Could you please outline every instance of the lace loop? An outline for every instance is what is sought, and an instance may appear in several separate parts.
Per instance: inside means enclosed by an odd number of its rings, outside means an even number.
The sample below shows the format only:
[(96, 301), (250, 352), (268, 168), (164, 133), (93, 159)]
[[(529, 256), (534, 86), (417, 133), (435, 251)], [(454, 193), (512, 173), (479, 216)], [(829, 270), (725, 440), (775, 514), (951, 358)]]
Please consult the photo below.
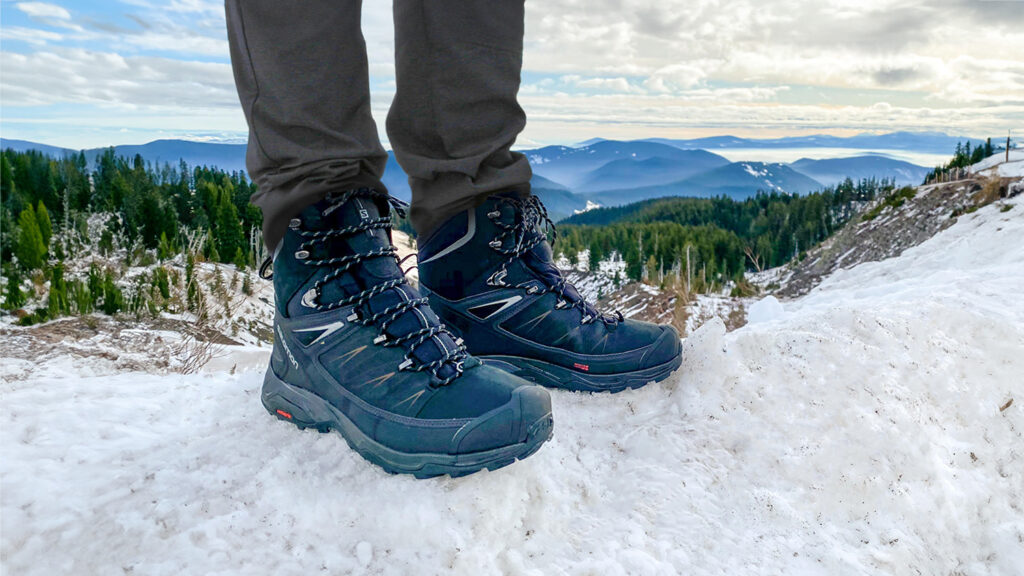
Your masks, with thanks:
[[(413, 356), (416, 349), (435, 337), (446, 333), (454, 343), (457, 338), (442, 324), (427, 325), (411, 332), (399, 335), (388, 335), (387, 329), (404, 314), (427, 304), (428, 299), (424, 297), (405, 300), (373, 314), (368, 314), (370, 299), (409, 282), (404, 274), (399, 278), (378, 282), (355, 294), (330, 302), (321, 302), (324, 287), (363, 262), (375, 258), (393, 258), (400, 269), (401, 262), (393, 245), (342, 256), (326, 258), (317, 257), (314, 248), (331, 240), (378, 229), (391, 230), (392, 222), (389, 215), (365, 220), (355, 225), (315, 230), (303, 230), (301, 224), (291, 227), (303, 240), (296, 252), (296, 258), (302, 265), (332, 268), (331, 272), (314, 282), (309, 305), (319, 311), (327, 311), (352, 305), (353, 313), (348, 316), (348, 321), (366, 326), (377, 325), (380, 330), (373, 344), (392, 347), (408, 343), (409, 347), (398, 370), (429, 371), (444, 386), (463, 374), (463, 361), (469, 356), (465, 346), (457, 343), (454, 350), (450, 350), (439, 337), (436, 341), (442, 355), (439, 359), (423, 363)], [(385, 201), (400, 216), (404, 216), (405, 203), (377, 190), (363, 188), (327, 195), (329, 206), (321, 212), (325, 217), (356, 196)], [(453, 375), (442, 378), (439, 372), (447, 364), (453, 369)]]
[[(531, 195), (526, 198), (517, 198), (501, 196), (495, 197), (498, 201), (512, 206), (515, 215), (513, 223), (509, 224), (501, 220), (502, 212), (499, 208), (488, 212), (487, 216), (502, 232), (488, 243), (490, 247), (508, 258), (489, 279), (487, 284), (497, 287), (511, 287), (525, 290), (530, 294), (553, 293), (559, 298), (556, 308), (570, 307), (579, 309), (582, 315), (581, 324), (588, 324), (597, 319), (612, 327), (625, 319), (618, 310), (612, 315), (599, 311), (595, 306), (587, 302), (555, 266), (551, 265), (545, 272), (553, 278), (554, 282), (545, 282), (546, 287), (542, 289), (529, 282), (511, 285), (505, 282), (508, 266), (547, 240), (550, 233), (552, 246), (557, 239), (557, 231), (543, 204), (537, 196)], [(506, 240), (510, 240), (511, 248), (506, 248)], [(566, 291), (572, 287), (572, 295)]]

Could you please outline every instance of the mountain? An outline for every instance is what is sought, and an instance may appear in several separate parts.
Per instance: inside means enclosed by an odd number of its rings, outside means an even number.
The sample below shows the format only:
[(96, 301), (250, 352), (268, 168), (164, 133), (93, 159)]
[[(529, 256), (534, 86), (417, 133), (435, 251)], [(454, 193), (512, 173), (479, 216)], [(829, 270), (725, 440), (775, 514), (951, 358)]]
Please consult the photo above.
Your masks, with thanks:
[(611, 190), (588, 195), (593, 200), (605, 206), (616, 206), (648, 199), (668, 196), (711, 197), (723, 195), (738, 199), (742, 199), (755, 195), (758, 191), (796, 193), (801, 194), (824, 188), (821, 183), (798, 172), (784, 164), (756, 162), (736, 162), (697, 175), (683, 180), (666, 184), (632, 189)]
[(975, 146), (984, 140), (961, 136), (952, 136), (939, 132), (894, 132), (885, 134), (860, 134), (850, 137), (840, 137), (828, 135), (816, 135), (767, 139), (742, 138), (733, 136), (719, 136), (706, 138), (684, 139), (653, 138), (642, 141), (660, 143), (686, 149), (763, 148), (843, 148), (893, 150), (904, 150), (925, 153), (950, 153), (958, 143), (969, 141)]
[(554, 223), (571, 216), (577, 211), (586, 209), (587, 205), (587, 198), (564, 189), (539, 188), (532, 184), (532, 191), (543, 203), (548, 213), (549, 217)]
[[(224, 144), (167, 139), (169, 140), (158, 140), (141, 145), (121, 145), (113, 147), (116, 155), (131, 158), (138, 154), (142, 156), (147, 162), (177, 164), (182, 159), (191, 166), (198, 166), (202, 165), (219, 168), (225, 171), (245, 171), (246, 144)], [(20, 140), (0, 139), (0, 149), (12, 148), (17, 151), (22, 151), (34, 149), (56, 156), (62, 156), (68, 154), (76, 154), (80, 151)], [(98, 155), (102, 154), (107, 148), (82, 149), (88, 162), (91, 167)]]
[(531, 188), (539, 188), (553, 190), (564, 190), (568, 191), (569, 189), (564, 185), (534, 173), (531, 179)]
[(638, 161), (653, 158), (661, 158), (681, 163), (692, 162), (697, 156), (673, 146), (652, 142), (637, 141), (627, 142), (608, 140), (579, 148), (573, 148), (565, 146), (550, 146), (539, 149), (523, 151), (529, 160), (535, 173), (563, 184), (575, 190), (590, 177), (589, 173), (613, 161), (620, 160), (631, 160)]
[(678, 156), (670, 159), (662, 156), (650, 157), (639, 161), (631, 157), (612, 161), (588, 173), (579, 187), (580, 191), (591, 192), (649, 186), (663, 184), (685, 179), (703, 172), (729, 164), (728, 160), (718, 155), (702, 150), (684, 150), (685, 156)]
[(848, 158), (822, 159), (817, 160), (804, 158), (788, 165), (796, 171), (826, 185), (835, 185), (848, 177), (854, 180), (866, 178), (895, 178), (897, 185), (916, 185), (921, 183), (930, 169), (910, 163), (878, 155), (867, 155)]
[(16, 152), (25, 152), (31, 150), (36, 150), (44, 154), (56, 157), (61, 157), (72, 154), (77, 154), (77, 150), (47, 145), (23, 140), (0, 138), (0, 150), (12, 149)]

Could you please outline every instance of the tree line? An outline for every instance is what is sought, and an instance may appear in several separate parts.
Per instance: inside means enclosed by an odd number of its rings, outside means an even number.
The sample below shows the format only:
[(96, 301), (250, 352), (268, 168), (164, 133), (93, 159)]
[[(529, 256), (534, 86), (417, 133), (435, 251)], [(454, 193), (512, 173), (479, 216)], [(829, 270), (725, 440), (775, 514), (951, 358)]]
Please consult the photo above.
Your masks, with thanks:
[(698, 276), (706, 289), (730, 280), (741, 281), (744, 273), (782, 265), (828, 237), (853, 217), (865, 203), (895, 188), (892, 180), (865, 179), (857, 182), (848, 179), (839, 185), (806, 195), (763, 192), (744, 200), (735, 200), (725, 196), (713, 198), (660, 198), (626, 206), (593, 210), (569, 218), (557, 226), (558, 238), (555, 250), (575, 263), (579, 252), (588, 249), (591, 268), (614, 252), (625, 260), (629, 280), (664, 281), (667, 276), (692, 278)]
[[(195, 259), (234, 264), (241, 269), (253, 267), (261, 256), (261, 213), (248, 200), (256, 187), (243, 174), (206, 167), (189, 167), (186, 163), (153, 165), (138, 155), (131, 159), (117, 156), (111, 147), (95, 158), (91, 168), (84, 153), (55, 158), (36, 151), (17, 152), (10, 149), (0, 152), (0, 269), (6, 281), (2, 306), (10, 311), (20, 308), (29, 298), (23, 290), (24, 279), (29, 277), (38, 288), (48, 283), (49, 307), (37, 311), (28, 323), (70, 313), (86, 313), (96, 310), (112, 313), (133, 308), (160, 306), (170, 298), (168, 284), (172, 279), (164, 268), (134, 276), (135, 288), (126, 296), (122, 291), (121, 271), (132, 266), (146, 266), (185, 253), (191, 267)], [(99, 263), (94, 259), (86, 270), (69, 279), (68, 268), (92, 249), (105, 258)], [(120, 267), (109, 265), (119, 259)]]

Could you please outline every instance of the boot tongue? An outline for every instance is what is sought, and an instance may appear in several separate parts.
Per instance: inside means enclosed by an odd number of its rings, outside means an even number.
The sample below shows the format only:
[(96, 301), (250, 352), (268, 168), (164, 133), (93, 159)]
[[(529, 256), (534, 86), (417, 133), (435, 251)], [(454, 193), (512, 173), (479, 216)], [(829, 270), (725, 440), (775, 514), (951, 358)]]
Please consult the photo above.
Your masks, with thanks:
[[(334, 282), (326, 284), (323, 288), (324, 300), (336, 300), (359, 292), (386, 281), (400, 278), (404, 275), (392, 257), (370, 257), (354, 266)], [(327, 201), (317, 205), (318, 210), (310, 224), (322, 230), (331, 229), (336, 230), (366, 224), (382, 216), (380, 207), (373, 199), (356, 196), (341, 204), (332, 205)], [(431, 310), (420, 307), (407, 310), (393, 319), (385, 331), (390, 338), (397, 338), (440, 322)], [(333, 243), (344, 243), (344, 254), (357, 254), (378, 251), (391, 245), (385, 229), (373, 229), (347, 235)], [(416, 290), (405, 283), (375, 295), (368, 300), (365, 311), (372, 315), (420, 297)], [(424, 365), (436, 360), (456, 349), (456, 345), (449, 335), (442, 333), (416, 347), (411, 355)], [(444, 378), (451, 376), (455, 368), (446, 364), (439, 369), (438, 376)], [(409, 351), (410, 342), (402, 346)]]
[[(354, 197), (340, 205), (328, 205), (321, 213), (322, 225), (334, 229), (364, 225), (381, 217), (380, 208), (373, 199), (361, 197)], [(385, 229), (371, 229), (346, 236), (345, 241), (353, 253), (365, 253), (379, 250), (391, 245)], [(359, 274), (366, 274), (375, 279), (384, 280), (399, 278), (402, 274), (392, 259), (375, 257), (364, 260), (359, 266)]]

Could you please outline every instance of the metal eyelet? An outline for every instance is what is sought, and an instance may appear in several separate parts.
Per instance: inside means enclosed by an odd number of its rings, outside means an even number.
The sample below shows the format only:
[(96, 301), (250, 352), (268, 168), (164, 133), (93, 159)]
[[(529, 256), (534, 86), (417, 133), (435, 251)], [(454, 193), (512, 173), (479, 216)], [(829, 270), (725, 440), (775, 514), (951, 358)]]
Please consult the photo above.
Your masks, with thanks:
[(351, 313), (346, 319), (347, 321), (351, 322), (355, 322), (359, 320), (359, 314), (356, 312)]
[(556, 302), (555, 307), (557, 309), (563, 309), (565, 308), (567, 304), (565, 300), (560, 299)]
[(310, 255), (309, 251), (305, 250), (300, 250), (294, 253), (295, 258), (299, 260), (303, 260), (307, 259)]
[(381, 334), (374, 338), (373, 343), (375, 344), (379, 344), (383, 343), (387, 341), (387, 336), (383, 334)]
[(592, 315), (588, 314), (582, 318), (581, 323), (582, 324), (589, 324), (594, 318)]
[(301, 226), (302, 222), (299, 218), (292, 218), (289, 223), (289, 227), (292, 229), (297, 229)]
[(501, 214), (500, 210), (495, 210), (487, 213), (488, 218), (494, 219), (498, 218), (502, 215)]
[(493, 241), (489, 242), (489, 246), (493, 248), (501, 248), (502, 244), (502, 240), (491, 240)]
[(413, 365), (413, 361), (411, 359), (407, 359), (399, 365), (398, 368), (399, 371), (403, 371), (408, 369), (409, 368)]

